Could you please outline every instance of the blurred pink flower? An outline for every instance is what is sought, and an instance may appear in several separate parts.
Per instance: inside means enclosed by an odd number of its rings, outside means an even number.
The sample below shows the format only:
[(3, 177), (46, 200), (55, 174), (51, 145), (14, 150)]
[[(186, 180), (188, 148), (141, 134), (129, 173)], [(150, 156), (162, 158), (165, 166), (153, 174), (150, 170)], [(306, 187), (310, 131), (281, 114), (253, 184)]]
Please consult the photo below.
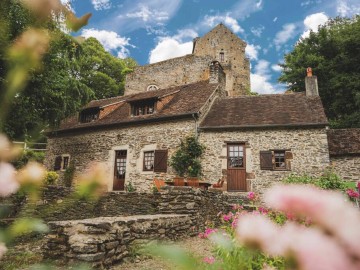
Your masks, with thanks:
[(231, 212), (226, 215), (222, 215), (224, 216), (222, 217), (224, 221), (231, 221), (231, 220), (233, 216), (233, 215)]
[(206, 228), (204, 233), (199, 233), (198, 237), (203, 238), (207, 238), (213, 233), (217, 232), (217, 229), (210, 228)]
[(207, 257), (204, 257), (203, 262), (207, 263), (208, 264), (214, 264), (215, 262), (215, 258), (211, 256)]
[(349, 253), (356, 257), (360, 258), (360, 230), (357, 228), (360, 223), (360, 216), (358, 212), (350, 203), (345, 201), (343, 196), (340, 193), (321, 190), (310, 186), (298, 185), (287, 185), (285, 186), (276, 186), (268, 190), (265, 195), (264, 199), (268, 206), (286, 213), (289, 212), (305, 217), (310, 218), (313, 223), (319, 225), (323, 230), (337, 238), (340, 244), (344, 246)]
[(262, 215), (256, 215), (248, 214), (240, 217), (238, 221), (238, 224), (236, 233), (238, 241), (243, 244), (256, 248), (260, 248), (265, 251), (269, 251), (271, 246), (273, 246), (277, 236), (279, 232), (279, 227), (273, 223), (266, 217)]
[(6, 252), (7, 250), (6, 246), (2, 243), (0, 241), (0, 260)]
[(0, 162), (0, 197), (5, 197), (10, 195), (14, 193), (18, 190), (19, 186), (19, 184), (16, 180), (16, 171), (14, 167), (10, 164), (8, 163)]

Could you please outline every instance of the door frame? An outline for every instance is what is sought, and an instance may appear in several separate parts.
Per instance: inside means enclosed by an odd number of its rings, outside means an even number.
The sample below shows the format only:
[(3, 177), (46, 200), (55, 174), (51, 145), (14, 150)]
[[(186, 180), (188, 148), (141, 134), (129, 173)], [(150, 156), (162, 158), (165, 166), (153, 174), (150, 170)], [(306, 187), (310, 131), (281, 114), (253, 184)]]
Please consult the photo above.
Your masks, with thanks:
[[(233, 141), (235, 142), (226, 142), (226, 156), (227, 176), (227, 191), (230, 192), (246, 192), (248, 189), (247, 185), (246, 172), (246, 142), (240, 141), (242, 142)], [(231, 185), (229, 185), (230, 180), (229, 175), (230, 174), (229, 170), (229, 150), (230, 146), (242, 146), (243, 150), (243, 167), (239, 168), (234, 167), (230, 169), (230, 170), (241, 171), (242, 175), (243, 173), (243, 178), (245, 189), (243, 190), (231, 190), (229, 189)], [(241, 179), (237, 179), (236, 181), (241, 181)]]
[(111, 168), (111, 171), (109, 171), (109, 175), (108, 190), (111, 191), (117, 191), (113, 189), (114, 178), (115, 166), (116, 151), (119, 151), (126, 150), (127, 152), (126, 164), (125, 181), (130, 179), (129, 178), (130, 158), (130, 154), (131, 154), (130, 150), (129, 145), (123, 145), (119, 146), (116, 146), (111, 148), (111, 150), (109, 150), (110, 160), (111, 163), (109, 168)]

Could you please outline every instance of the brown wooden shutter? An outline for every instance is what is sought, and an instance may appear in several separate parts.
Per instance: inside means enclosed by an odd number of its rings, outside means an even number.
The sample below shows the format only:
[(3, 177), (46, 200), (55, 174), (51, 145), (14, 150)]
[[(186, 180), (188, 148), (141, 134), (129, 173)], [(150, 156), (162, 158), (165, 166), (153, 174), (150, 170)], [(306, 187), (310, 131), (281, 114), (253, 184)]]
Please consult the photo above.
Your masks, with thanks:
[(62, 161), (62, 157), (61, 156), (57, 156), (55, 159), (54, 166), (54, 171), (60, 170), (61, 168)]
[(155, 150), (154, 157), (154, 172), (167, 172), (167, 164), (168, 154), (168, 150)]
[(260, 169), (263, 170), (272, 170), (273, 168), (273, 156), (272, 151), (260, 151)]

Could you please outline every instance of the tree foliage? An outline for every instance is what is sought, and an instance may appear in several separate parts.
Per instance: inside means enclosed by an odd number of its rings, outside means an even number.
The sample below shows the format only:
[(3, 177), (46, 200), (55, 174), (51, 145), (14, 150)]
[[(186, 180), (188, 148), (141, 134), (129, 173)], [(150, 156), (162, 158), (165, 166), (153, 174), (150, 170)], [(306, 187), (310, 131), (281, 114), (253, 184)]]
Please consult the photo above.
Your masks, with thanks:
[(304, 91), (305, 85), (306, 67), (312, 67), (315, 75), (318, 77), (319, 93), (325, 108), (325, 111), (333, 127), (360, 127), (360, 23), (360, 16), (358, 15), (351, 19), (347, 18), (337, 18), (329, 20), (324, 26), (320, 26), (317, 33), (311, 32), (309, 37), (302, 39), (295, 45), (294, 50), (285, 56), (283, 67), (283, 72), (279, 79), (280, 82), (288, 83), (290, 89), (297, 92)]
[(7, 55), (8, 48), (16, 41), (20, 34), (30, 27), (36, 27), (49, 30), (51, 36), (49, 49), (43, 58), (42, 63), (43, 68), (39, 70), (32, 70), (25, 88), (15, 96), (9, 105), (10, 109), (2, 125), (3, 131), (12, 138), (22, 139), (25, 134), (37, 134), (46, 127), (53, 127), (59, 124), (61, 120), (75, 113), (82, 106), (92, 99), (106, 98), (123, 94), (125, 75), (137, 64), (131, 59), (119, 59), (106, 52), (100, 43), (95, 38), (90, 38), (81, 43), (62, 31), (56, 22), (52, 20), (40, 21), (36, 19), (32, 13), (22, 6), (18, 0), (3, 0), (0, 5), (0, 32), (2, 37), (0, 41), (0, 83), (2, 87), (0, 91), (0, 98), (4, 97), (6, 88), (4, 84), (7, 72), (12, 67)]

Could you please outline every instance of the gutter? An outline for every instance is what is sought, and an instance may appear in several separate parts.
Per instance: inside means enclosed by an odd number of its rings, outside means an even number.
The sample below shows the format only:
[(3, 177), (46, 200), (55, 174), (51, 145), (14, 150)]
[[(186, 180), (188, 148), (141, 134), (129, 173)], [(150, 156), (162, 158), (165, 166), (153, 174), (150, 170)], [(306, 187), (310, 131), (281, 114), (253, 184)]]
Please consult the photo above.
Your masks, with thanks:
[(328, 125), (328, 122), (323, 122), (325, 123), (307, 124), (275, 124), (255, 125), (236, 125), (216, 126), (206, 126), (200, 127), (200, 129), (207, 130), (211, 130), (238, 129), (245, 129), (250, 128), (248, 129), (259, 128), (266, 128), (285, 127), (323, 127)]

